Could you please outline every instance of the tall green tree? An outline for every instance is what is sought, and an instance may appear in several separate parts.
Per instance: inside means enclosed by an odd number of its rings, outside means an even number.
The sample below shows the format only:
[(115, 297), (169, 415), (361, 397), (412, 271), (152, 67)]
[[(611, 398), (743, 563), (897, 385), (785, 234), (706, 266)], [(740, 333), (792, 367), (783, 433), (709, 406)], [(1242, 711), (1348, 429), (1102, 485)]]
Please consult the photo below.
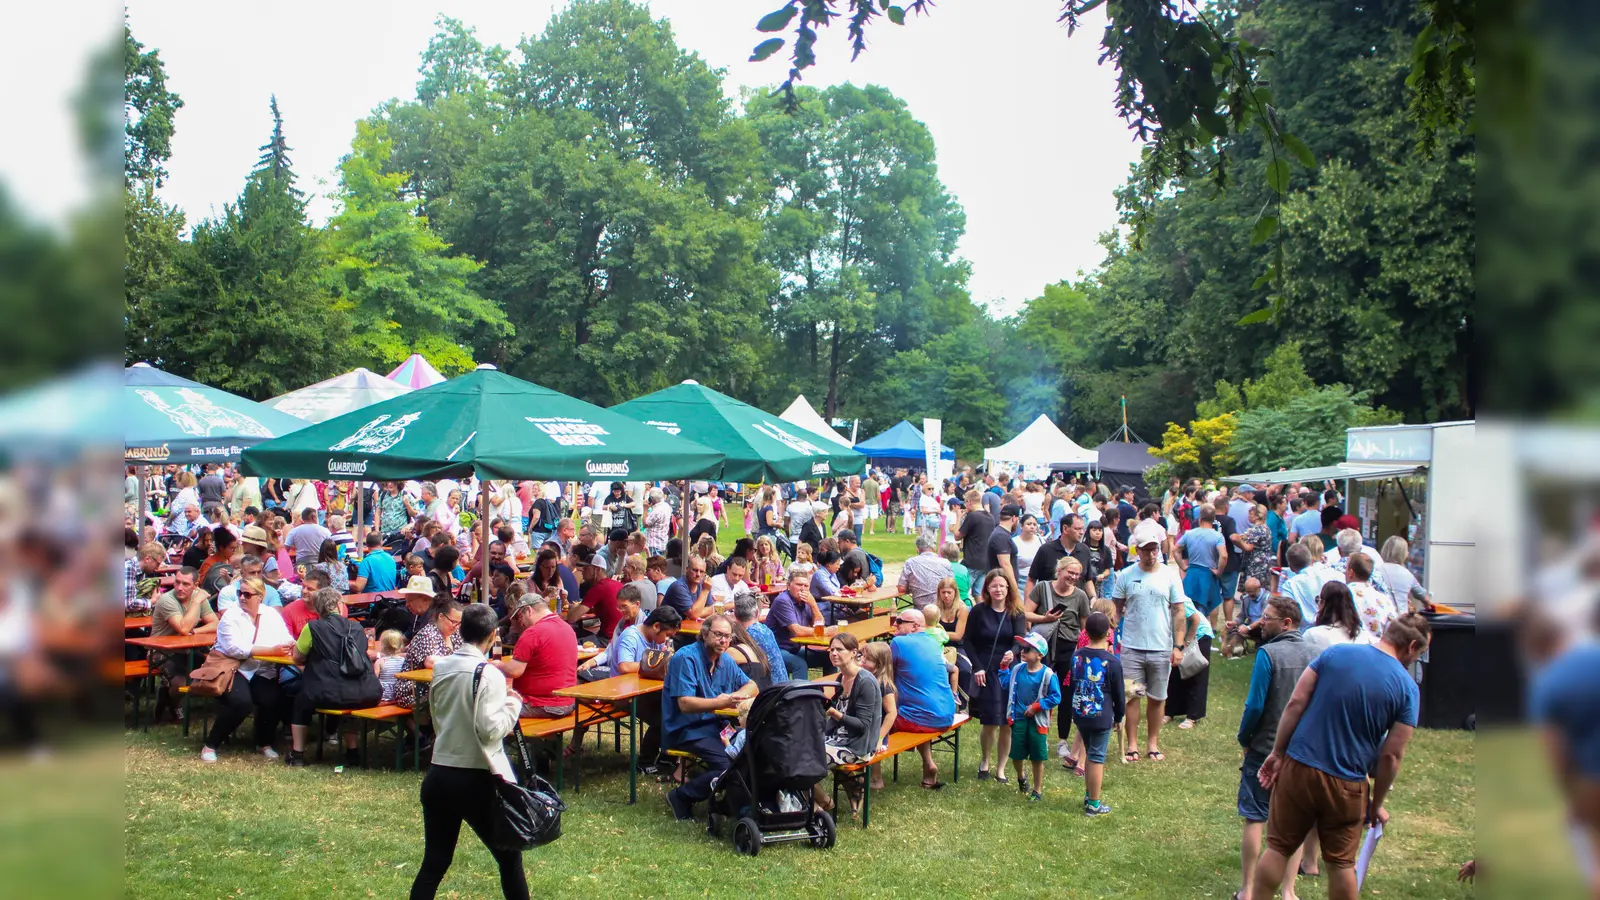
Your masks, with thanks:
[(173, 285), (185, 222), (182, 212), (161, 200), (157, 190), (165, 181), (175, 127), (173, 118), (184, 102), (167, 87), (165, 67), (158, 50), (146, 50), (125, 23), (121, 59), (123, 66), (122, 114), (123, 122), (123, 229), (125, 362), (131, 363), (152, 357), (154, 350), (149, 344), (153, 322), (152, 301), (156, 296)]
[(264, 399), (342, 372), (350, 362), (351, 304), (333, 295), (328, 286), (329, 251), (324, 235), (305, 221), (305, 201), (294, 185), (293, 171), (288, 166), (281, 117), (274, 106), (273, 136), (260, 164), (251, 172), (237, 201), (225, 206), (222, 216), (199, 223), (177, 258), (175, 283), (155, 297), (149, 318), (150, 362), (180, 375), (256, 399)]
[(182, 98), (167, 88), (165, 68), (158, 50), (147, 50), (134, 37), (129, 26), (124, 24), (124, 116), (125, 122), (124, 163), (126, 179), (161, 187), (167, 175), (166, 166), (171, 154), (171, 141), (175, 132), (174, 115), (183, 105)]
[[(938, 178), (934, 143), (926, 127), (912, 116), (904, 101), (883, 88), (840, 85), (821, 91), (797, 91), (798, 111), (791, 113), (775, 97), (747, 96), (747, 114), (757, 130), (775, 176), (767, 217), (766, 253), (785, 277), (774, 311), (776, 327), (793, 353), (810, 364), (810, 387), (824, 397), (823, 415), (834, 415), (849, 404), (843, 394), (858, 380), (852, 376), (879, 371), (895, 353), (910, 349), (970, 319), (975, 311), (965, 290), (965, 268), (952, 258), (964, 227), (964, 214)], [(846, 287), (858, 277), (873, 301), (862, 303), (863, 292)]]
[(482, 266), (468, 257), (451, 254), (449, 244), (428, 228), (427, 217), (415, 215), (400, 193), (410, 173), (383, 171), (394, 153), (385, 122), (359, 122), (350, 153), (340, 161), (340, 210), (327, 225), (334, 294), (349, 301), (355, 325), (352, 353), (385, 369), (397, 365), (414, 352), (421, 352), (447, 376), (473, 368), (472, 344), (490, 345), (512, 335), (502, 309), (470, 289), (469, 282)]

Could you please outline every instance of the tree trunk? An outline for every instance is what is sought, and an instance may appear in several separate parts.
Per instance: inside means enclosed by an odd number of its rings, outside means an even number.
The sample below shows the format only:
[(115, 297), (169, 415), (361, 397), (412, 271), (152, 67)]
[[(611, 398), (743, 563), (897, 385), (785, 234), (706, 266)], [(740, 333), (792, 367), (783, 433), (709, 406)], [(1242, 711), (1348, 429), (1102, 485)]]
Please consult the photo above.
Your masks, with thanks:
[(833, 334), (831, 344), (827, 392), (824, 416), (830, 419), (836, 415), (838, 399), (838, 381), (840, 369), (840, 332), (836, 325)]

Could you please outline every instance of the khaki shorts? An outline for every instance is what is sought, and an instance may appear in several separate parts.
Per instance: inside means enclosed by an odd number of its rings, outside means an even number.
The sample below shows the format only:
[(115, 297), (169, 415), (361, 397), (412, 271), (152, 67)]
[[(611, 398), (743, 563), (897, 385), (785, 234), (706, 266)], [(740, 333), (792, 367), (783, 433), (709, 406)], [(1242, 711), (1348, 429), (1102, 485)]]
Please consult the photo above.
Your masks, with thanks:
[(1341, 779), (1286, 757), (1272, 790), (1266, 832), (1266, 845), (1286, 857), (1292, 855), (1314, 827), (1319, 835), (1323, 862), (1341, 868), (1353, 868), (1359, 851), (1367, 806), (1368, 782)]

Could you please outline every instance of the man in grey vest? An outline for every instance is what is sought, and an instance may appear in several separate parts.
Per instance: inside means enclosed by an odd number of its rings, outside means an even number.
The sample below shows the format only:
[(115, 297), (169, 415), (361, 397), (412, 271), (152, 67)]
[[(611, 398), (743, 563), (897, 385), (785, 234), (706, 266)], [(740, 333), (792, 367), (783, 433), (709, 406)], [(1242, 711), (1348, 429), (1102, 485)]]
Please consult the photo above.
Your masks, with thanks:
[[(1259, 636), (1253, 635), (1259, 644), (1238, 735), (1239, 742), (1245, 749), (1236, 807), (1244, 821), (1241, 848), (1243, 887), (1235, 896), (1241, 900), (1251, 900), (1251, 885), (1270, 806), (1270, 791), (1262, 787), (1258, 778), (1259, 769), (1273, 748), (1280, 720), (1293, 694), (1297, 682), (1319, 650), (1303, 639), (1300, 629), (1302, 616), (1298, 601), (1283, 595), (1271, 595), (1262, 612)], [(1293, 896), (1293, 877), (1298, 868), (1300, 851), (1287, 864), (1290, 882), (1284, 893)]]

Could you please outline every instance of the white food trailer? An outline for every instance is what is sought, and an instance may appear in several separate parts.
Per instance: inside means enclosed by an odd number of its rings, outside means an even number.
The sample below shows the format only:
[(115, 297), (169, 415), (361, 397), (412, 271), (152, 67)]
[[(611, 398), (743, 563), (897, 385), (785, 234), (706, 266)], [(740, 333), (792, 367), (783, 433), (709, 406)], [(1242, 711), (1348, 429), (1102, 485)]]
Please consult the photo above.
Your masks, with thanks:
[(1261, 485), (1299, 483), (1319, 489), (1324, 481), (1334, 481), (1346, 499), (1346, 512), (1359, 518), (1364, 541), (1378, 549), (1392, 534), (1406, 537), (1411, 550), (1408, 564), (1437, 601), (1462, 609), (1474, 606), (1473, 569), (1474, 534), (1472, 529), (1470, 469), (1474, 452), (1474, 421), (1457, 422), (1353, 428), (1347, 430), (1347, 460), (1337, 465), (1231, 476), (1224, 481)]

